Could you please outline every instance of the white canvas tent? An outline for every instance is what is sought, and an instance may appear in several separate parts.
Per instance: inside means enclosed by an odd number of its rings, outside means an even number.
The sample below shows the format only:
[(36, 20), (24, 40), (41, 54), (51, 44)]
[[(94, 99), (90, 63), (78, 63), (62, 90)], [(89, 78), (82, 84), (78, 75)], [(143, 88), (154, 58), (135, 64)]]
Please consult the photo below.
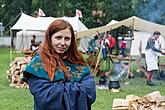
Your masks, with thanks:
[(62, 17), (58, 18), (50, 17), (38, 17), (36, 18), (28, 15), (24, 13), (23, 12), (18, 20), (11, 29), (12, 30), (23, 30), (38, 31), (44, 31), (48, 28), (49, 24), (53, 22), (55, 20), (59, 19), (63, 19), (67, 21), (73, 26), (74, 30), (78, 32), (82, 31), (87, 30), (87, 27), (76, 17)]
[[(12, 30), (21, 30), (21, 31), (17, 33), (16, 39), (16, 50), (22, 50), (30, 47), (30, 41), (31, 37), (33, 34), (37, 36), (44, 36), (44, 33), (48, 27), (50, 23), (51, 23), (55, 20), (59, 19), (63, 19), (69, 22), (72, 26), (74, 30), (74, 31), (79, 32), (84, 31), (89, 29), (76, 17), (62, 17), (58, 18), (48, 17), (39, 17), (35, 18), (24, 13), (23, 12), (18, 20), (11, 29)], [(80, 38), (80, 42), (79, 49), (81, 51), (86, 51), (88, 46), (88, 42), (90, 38), (82, 38), (81, 40)]]
[[(133, 39), (135, 40), (132, 40), (131, 45), (130, 54), (133, 55), (139, 55), (139, 51), (140, 41), (142, 44), (142, 53), (144, 54), (145, 53), (145, 49), (147, 42), (148, 38), (152, 35), (151, 34), (146, 32), (140, 31), (133, 31), (133, 36), (134, 34)], [(161, 48), (165, 48), (165, 40), (161, 35), (157, 41), (158, 44), (161, 45)], [(107, 25), (108, 26), (109, 24), (109, 26), (113, 24), (119, 23), (119, 21), (114, 20), (110, 21)]]
[(134, 17), (131, 17), (127, 19), (120, 21), (113, 20), (110, 22), (105, 26), (100, 27), (91, 29), (84, 31), (78, 32), (78, 36), (82, 36), (80, 37), (94, 35), (96, 34), (96, 31), (99, 31), (100, 33), (115, 29), (121, 26), (131, 27), (130, 26), (135, 30), (139, 30), (138, 31), (134, 31), (134, 40), (132, 40), (131, 49), (130, 54), (133, 55), (138, 55), (139, 53), (139, 49), (140, 41), (142, 41), (142, 53), (145, 53), (145, 48), (147, 40), (151, 35), (155, 30), (156, 32), (156, 30), (161, 32), (161, 36), (159, 38), (159, 43), (161, 44), (161, 48), (165, 48), (165, 26), (163, 25), (158, 24), (141, 19), (137, 17), (133, 16)]
[(29, 48), (31, 44), (31, 40), (33, 35), (37, 36), (36, 37), (36, 42), (43, 41), (44, 37), (44, 35), (45, 33), (41, 31), (25, 31), (23, 30), (16, 33), (16, 38), (15, 43), (16, 41), (15, 45), (15, 49), (18, 51), (23, 51), (25, 49), (29, 49)]
[[(135, 40), (132, 40), (131, 45), (130, 54), (133, 55), (139, 55), (139, 51), (140, 41), (142, 44), (142, 53), (144, 54), (145, 53), (145, 49), (147, 42), (148, 38), (152, 35), (151, 34), (146, 32), (140, 31), (133, 31), (133, 36), (134, 34), (133, 39)], [(161, 36), (160, 36), (156, 43), (157, 45), (161, 45), (161, 48), (165, 48), (165, 39)], [(113, 20), (106, 25), (110, 25), (118, 23), (120, 21)]]
[[(142, 44), (142, 53), (144, 54), (145, 53), (145, 49), (147, 42), (148, 38), (152, 35), (149, 33), (138, 31), (134, 31), (134, 40), (132, 40), (131, 48), (130, 53), (132, 55), (139, 55), (139, 51), (140, 41)], [(161, 46), (161, 48), (165, 48), (165, 41), (163, 37), (161, 35), (155, 44), (158, 49), (160, 44)]]
[(165, 26), (163, 25), (158, 24), (144, 20), (135, 16), (134, 16), (132, 17), (131, 17), (113, 24), (100, 27), (96, 28), (94, 28), (84, 31), (78, 32), (78, 37), (84, 37), (94, 35), (96, 34), (96, 31), (99, 31), (100, 33), (108, 31), (111, 29), (112, 30), (117, 28), (121, 26), (131, 27), (130, 26), (134, 29), (137, 30), (144, 32), (150, 33), (151, 34), (156, 30), (160, 31), (162, 36), (165, 38)]
[(108, 26), (114, 24), (119, 23), (119, 21), (113, 20), (112, 20), (105, 26)]

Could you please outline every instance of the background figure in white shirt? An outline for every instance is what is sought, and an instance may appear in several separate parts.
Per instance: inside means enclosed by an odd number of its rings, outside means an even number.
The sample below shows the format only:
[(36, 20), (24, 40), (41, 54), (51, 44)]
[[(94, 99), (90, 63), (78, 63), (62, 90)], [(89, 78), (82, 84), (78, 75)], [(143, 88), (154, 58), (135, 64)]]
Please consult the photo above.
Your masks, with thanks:
[(102, 47), (102, 49), (103, 59), (106, 60), (107, 56), (107, 49), (109, 44), (110, 46), (109, 40), (108, 39), (103, 37), (100, 42)]
[(163, 54), (165, 54), (164, 50), (159, 49), (159, 44), (158, 46), (157, 41), (158, 37), (159, 39), (160, 33), (159, 31), (155, 31), (152, 36), (148, 39), (147, 44), (145, 50), (146, 48), (145, 57), (147, 68), (147, 76), (148, 74), (147, 79), (147, 85), (152, 86), (156, 85), (152, 82), (154, 75), (154, 73), (158, 71), (159, 70), (158, 63), (158, 53)]

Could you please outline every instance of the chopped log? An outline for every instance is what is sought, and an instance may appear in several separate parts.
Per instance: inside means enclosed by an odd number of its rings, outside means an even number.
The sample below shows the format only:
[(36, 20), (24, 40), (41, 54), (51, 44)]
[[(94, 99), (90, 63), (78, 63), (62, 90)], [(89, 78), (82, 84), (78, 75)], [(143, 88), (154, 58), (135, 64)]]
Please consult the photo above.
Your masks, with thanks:
[(128, 108), (127, 110), (165, 110), (165, 96), (161, 96), (159, 91), (155, 91), (155, 92), (150, 93), (141, 98), (135, 95), (128, 95), (127, 94), (126, 99), (114, 99), (113, 103), (113, 107), (112, 110), (126, 110), (123, 108), (121, 107), (126, 107), (126, 103), (124, 106), (124, 102), (128, 102), (129, 103)]
[(8, 79), (10, 83), (9, 85), (10, 87), (21, 88), (28, 88), (28, 84), (27, 84), (21, 80), (23, 75), (23, 71), (26, 66), (26, 65), (31, 59), (31, 57), (16, 57), (14, 61), (11, 62), (9, 66), (10, 68), (6, 71), (7, 75), (7, 79)]
[(158, 106), (162, 105), (162, 103), (165, 103), (165, 96), (160, 96), (162, 97), (156, 97), (155, 99), (157, 107)]
[(126, 100), (131, 101), (132, 100), (133, 101), (134, 100), (135, 101), (139, 99), (140, 99), (140, 97), (132, 94), (131, 95), (127, 95), (126, 98)]
[(120, 91), (119, 89), (118, 89), (113, 88), (109, 90), (113, 93), (121, 92)]
[(156, 92), (151, 92), (153, 93), (148, 94), (145, 96), (143, 97), (145, 97), (151, 102), (156, 102), (155, 98), (156, 99), (157, 99), (161, 97), (160, 92), (158, 91), (154, 91)]
[(129, 102), (125, 99), (123, 99), (115, 98), (113, 101), (113, 108), (122, 107), (128, 107), (129, 106)]

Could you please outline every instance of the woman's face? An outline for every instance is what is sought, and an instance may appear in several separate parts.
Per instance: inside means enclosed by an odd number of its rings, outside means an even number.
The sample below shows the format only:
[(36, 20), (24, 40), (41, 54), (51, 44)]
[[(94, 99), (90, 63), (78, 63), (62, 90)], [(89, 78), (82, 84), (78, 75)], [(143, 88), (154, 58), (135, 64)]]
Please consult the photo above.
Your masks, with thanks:
[(159, 35), (153, 35), (155, 36), (155, 40), (157, 40), (159, 37)]
[(58, 32), (53, 34), (51, 38), (51, 42), (54, 49), (58, 54), (63, 54), (67, 51), (70, 46), (71, 42), (71, 32), (68, 28), (60, 31), (58, 31)]

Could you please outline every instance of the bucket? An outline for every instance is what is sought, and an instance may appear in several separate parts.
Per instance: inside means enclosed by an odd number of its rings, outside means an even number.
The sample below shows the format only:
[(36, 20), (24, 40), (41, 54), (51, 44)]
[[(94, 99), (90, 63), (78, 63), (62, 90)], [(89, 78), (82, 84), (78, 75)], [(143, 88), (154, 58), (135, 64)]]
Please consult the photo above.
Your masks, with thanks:
[(109, 89), (113, 89), (112, 88), (116, 89), (120, 88), (120, 84), (119, 81), (109, 81), (109, 86), (108, 84)]

